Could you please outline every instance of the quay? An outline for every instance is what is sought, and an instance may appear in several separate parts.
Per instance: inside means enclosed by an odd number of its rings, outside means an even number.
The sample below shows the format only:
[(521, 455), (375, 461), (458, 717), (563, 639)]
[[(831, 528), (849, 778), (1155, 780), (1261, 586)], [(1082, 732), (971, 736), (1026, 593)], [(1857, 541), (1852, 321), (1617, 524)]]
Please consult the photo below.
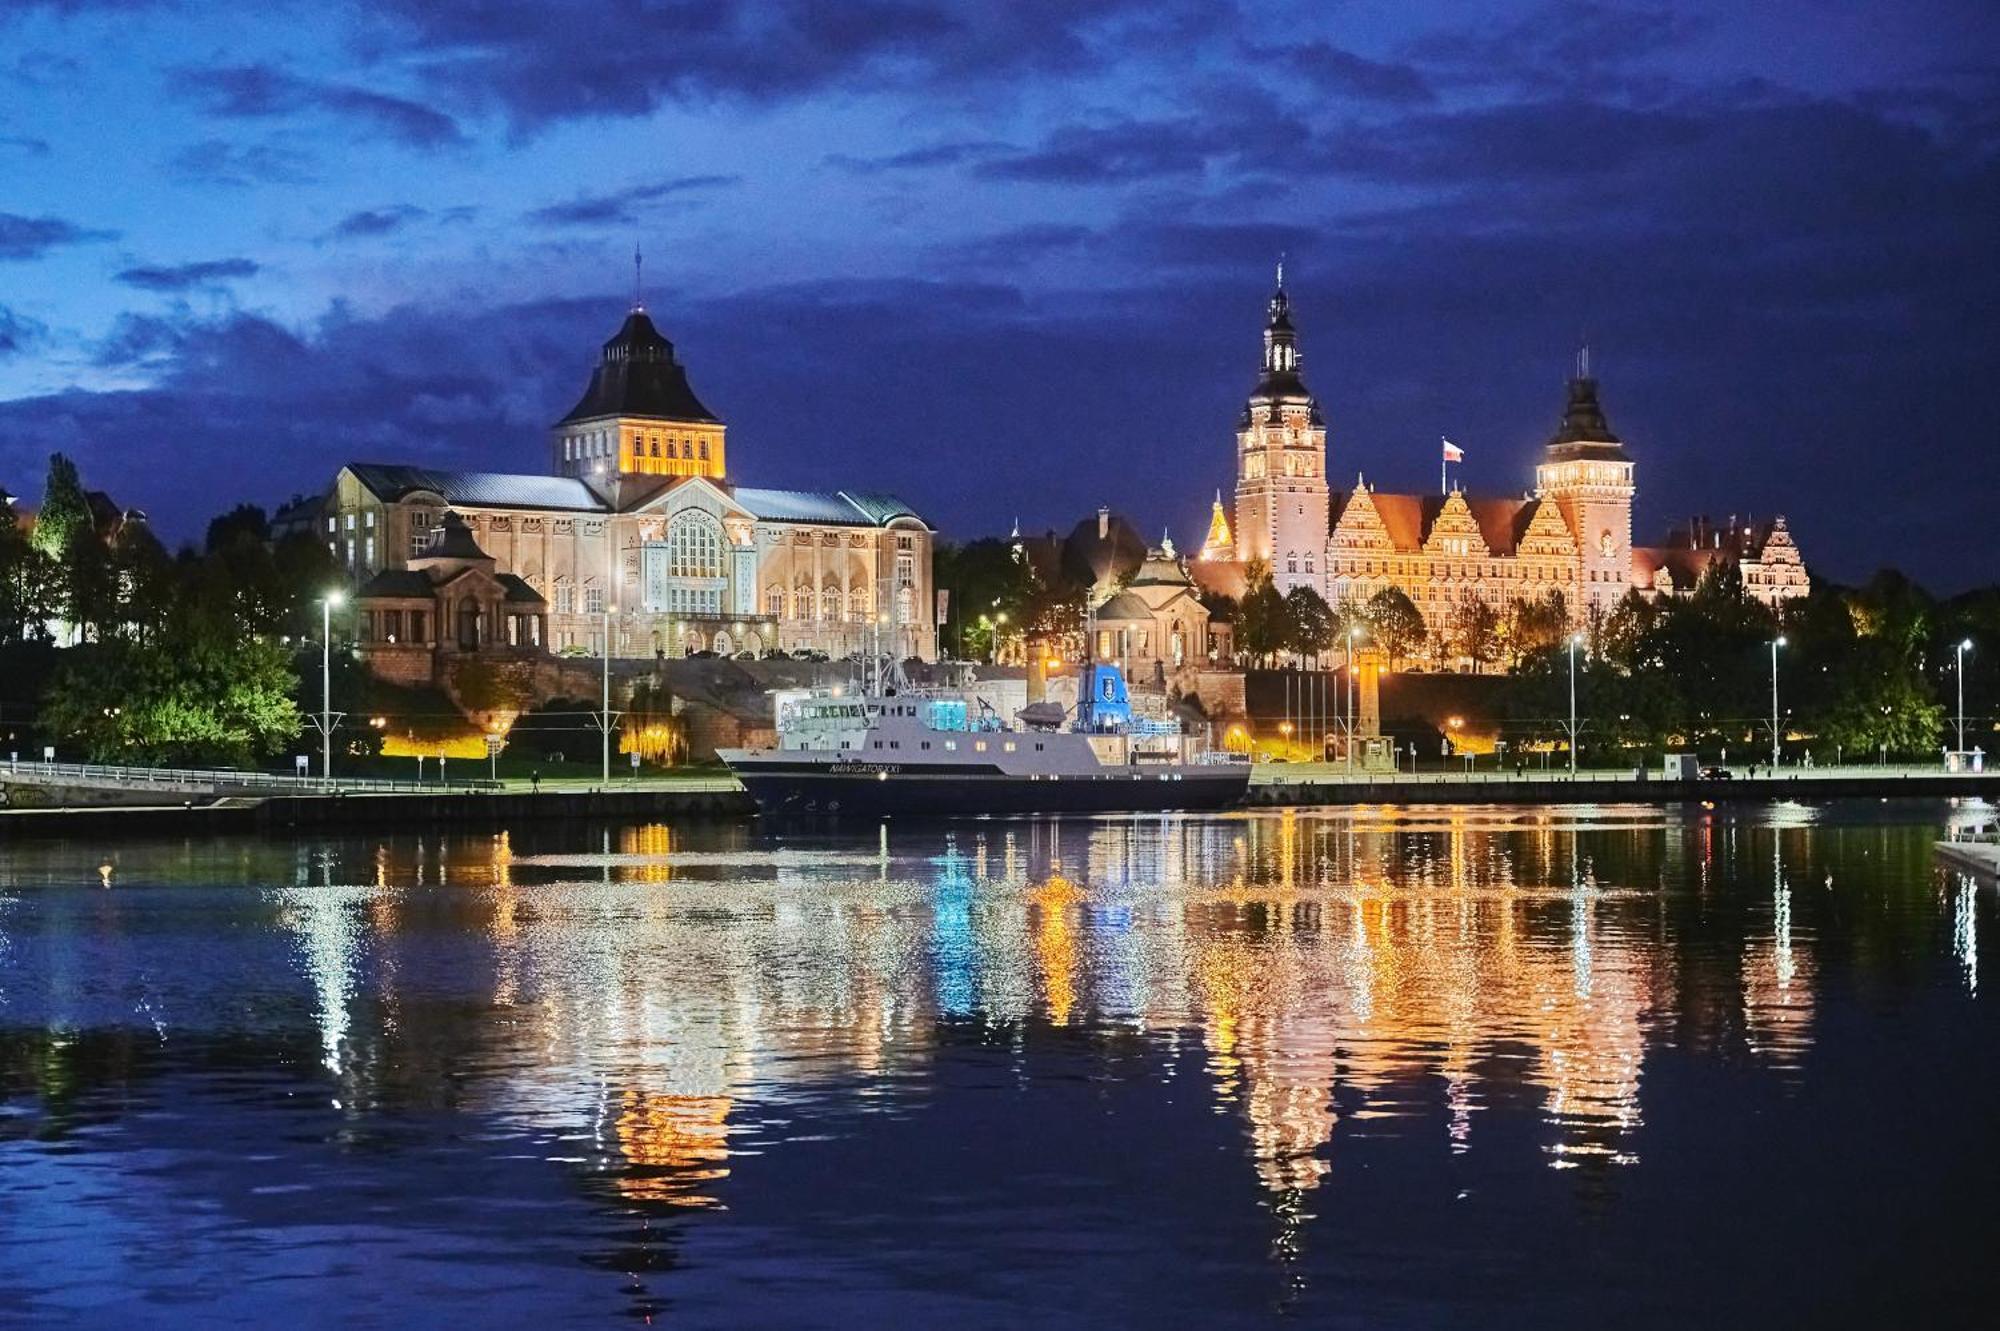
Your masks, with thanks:
[[(301, 833), (440, 826), (500, 826), (536, 821), (742, 820), (755, 815), (754, 803), (728, 775), (676, 775), (610, 782), (548, 781), (536, 789), (523, 782), (470, 781), (449, 785), (291, 778), (242, 773), (22, 765), (13, 771), (0, 768), (0, 838), (93, 835), (182, 835), (233, 832)], [(1889, 768), (1788, 769), (1754, 778), (1669, 780), (1631, 769), (1567, 772), (1348, 773), (1337, 764), (1260, 765), (1244, 802), (1249, 808), (1438, 805), (1815, 802), (1848, 799), (2000, 797), (2000, 775)]]

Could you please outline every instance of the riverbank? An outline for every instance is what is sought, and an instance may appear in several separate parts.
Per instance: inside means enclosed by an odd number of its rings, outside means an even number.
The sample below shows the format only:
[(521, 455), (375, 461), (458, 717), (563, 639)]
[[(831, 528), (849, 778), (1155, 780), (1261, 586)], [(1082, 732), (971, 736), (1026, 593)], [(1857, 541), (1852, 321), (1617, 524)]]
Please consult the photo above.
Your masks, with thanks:
[[(202, 835), (235, 832), (285, 833), (428, 827), (499, 827), (541, 821), (741, 821), (755, 815), (754, 805), (742, 789), (716, 781), (695, 783), (639, 782), (598, 786), (392, 793), (361, 792), (238, 798), (168, 805), (18, 809), (0, 812), (0, 837)], [(1631, 772), (1563, 774), (1443, 774), (1359, 776), (1353, 779), (1328, 769), (1276, 775), (1261, 770), (1244, 800), (1249, 808), (1432, 804), (1765, 803), (1775, 801), (1813, 802), (1850, 799), (1982, 797), (2000, 799), (2000, 774), (1842, 771), (1784, 773), (1752, 779), (1676, 781), (1635, 777)]]

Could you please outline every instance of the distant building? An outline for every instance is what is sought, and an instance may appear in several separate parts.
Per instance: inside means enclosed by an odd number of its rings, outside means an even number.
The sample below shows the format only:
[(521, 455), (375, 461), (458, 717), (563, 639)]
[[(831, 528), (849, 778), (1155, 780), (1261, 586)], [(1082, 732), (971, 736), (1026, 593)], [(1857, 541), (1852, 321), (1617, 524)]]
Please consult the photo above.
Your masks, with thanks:
[(1052, 645), (1062, 657), (1081, 660), (1087, 647), (1092, 659), (1121, 663), (1133, 681), (1142, 686), (1176, 683), (1179, 673), (1230, 660), (1232, 624), (1213, 617), (1185, 560), (1164, 533), (1158, 546), (1149, 546), (1129, 520), (1102, 506), (1093, 517), (1080, 520), (1066, 536), (1011, 537), (1015, 551), (1046, 584), (1064, 583), (1086, 589), (1087, 610), (1084, 636)]
[(550, 474), (506, 474), (363, 462), (342, 466), (318, 517), (329, 551), (354, 579), (363, 651), (419, 648), (442, 654), (497, 650), (600, 653), (609, 624), (611, 653), (622, 657), (809, 650), (836, 656), (875, 648), (927, 659), (935, 655), (931, 528), (910, 506), (891, 494), (865, 489), (812, 492), (740, 486), (727, 467), (725, 425), (694, 393), (670, 343), (636, 303), (619, 331), (605, 344), (584, 394), (550, 431)]
[(1473, 496), (1453, 487), (1433, 493), (1382, 494), (1359, 477), (1345, 494), (1332, 495), (1327, 478), (1325, 417), (1303, 381), (1292, 310), (1281, 276), (1264, 329), (1263, 365), (1237, 429), (1234, 549), (1219, 499), (1193, 575), (1208, 589), (1240, 597), (1248, 562), (1263, 561), (1280, 590), (1310, 585), (1333, 604), (1366, 599), (1391, 586), (1408, 595), (1433, 629), (1443, 629), (1459, 606), (1478, 601), (1503, 611), (1508, 603), (1558, 592), (1578, 625), (1607, 612), (1631, 590), (1649, 598), (1687, 593), (1706, 569), (1734, 563), (1750, 596), (1772, 606), (1809, 593), (1810, 579), (1782, 516), (1721, 535), (1704, 529), (1678, 534), (1662, 547), (1634, 547), (1631, 533), (1636, 466), (1600, 406), (1597, 383), (1582, 356), (1556, 430), (1544, 448), (1533, 492), (1519, 497)]

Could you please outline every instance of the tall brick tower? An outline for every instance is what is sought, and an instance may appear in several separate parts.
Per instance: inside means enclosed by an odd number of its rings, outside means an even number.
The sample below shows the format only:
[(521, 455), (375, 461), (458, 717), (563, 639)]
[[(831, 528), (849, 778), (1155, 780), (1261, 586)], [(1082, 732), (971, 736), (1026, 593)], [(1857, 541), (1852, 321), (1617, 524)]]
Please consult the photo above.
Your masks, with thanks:
[(1320, 408), (1300, 378), (1300, 360), (1281, 263), (1275, 292), (1269, 303), (1261, 373), (1239, 421), (1237, 433), (1236, 556), (1241, 561), (1265, 560), (1281, 592), (1301, 584), (1321, 588), (1320, 570), (1327, 540), (1329, 504), (1326, 476), (1326, 432)]

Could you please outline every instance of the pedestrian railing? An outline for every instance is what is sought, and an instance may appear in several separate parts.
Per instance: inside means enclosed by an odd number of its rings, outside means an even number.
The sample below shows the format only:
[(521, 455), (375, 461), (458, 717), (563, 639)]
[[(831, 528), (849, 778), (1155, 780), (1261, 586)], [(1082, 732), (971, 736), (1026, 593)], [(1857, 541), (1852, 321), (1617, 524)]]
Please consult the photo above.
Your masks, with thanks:
[(428, 782), (359, 778), (325, 778), (302, 775), (228, 769), (145, 767), (42, 761), (21, 761), (15, 758), (0, 769), (8, 778), (40, 783), (66, 782), (123, 788), (153, 788), (210, 793), (245, 792), (267, 794), (302, 793), (406, 793), (491, 790), (503, 789), (503, 783), (484, 779), (443, 779)]
[[(1705, 786), (1718, 783), (1716, 778), (1691, 779), (1666, 776), (1655, 771), (1636, 769), (1583, 769), (1576, 772), (1530, 770), (1523, 772), (1486, 770), (1422, 772), (1375, 772), (1308, 765), (1259, 764), (1253, 777), (1253, 785), (1316, 785), (1353, 784), (1422, 786), (1445, 785), (1637, 783), (1670, 787), (1688, 784)], [(1744, 770), (1725, 780), (1737, 783), (1762, 785), (1829, 780), (1940, 779), (1956, 782), (1977, 774), (1948, 772), (1940, 767), (1898, 767), (1854, 766), (1839, 768), (1761, 768), (1754, 777)], [(2000, 787), (2000, 772), (1985, 774)]]

